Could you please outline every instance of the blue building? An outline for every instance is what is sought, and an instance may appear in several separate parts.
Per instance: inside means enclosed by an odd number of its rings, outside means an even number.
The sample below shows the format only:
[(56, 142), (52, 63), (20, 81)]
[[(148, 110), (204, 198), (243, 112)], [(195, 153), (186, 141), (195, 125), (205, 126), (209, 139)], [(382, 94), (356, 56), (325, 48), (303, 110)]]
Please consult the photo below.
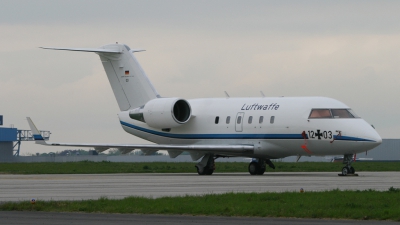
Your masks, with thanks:
[(8, 128), (0, 127), (0, 161), (6, 160), (13, 157), (13, 142), (17, 141), (17, 128)]

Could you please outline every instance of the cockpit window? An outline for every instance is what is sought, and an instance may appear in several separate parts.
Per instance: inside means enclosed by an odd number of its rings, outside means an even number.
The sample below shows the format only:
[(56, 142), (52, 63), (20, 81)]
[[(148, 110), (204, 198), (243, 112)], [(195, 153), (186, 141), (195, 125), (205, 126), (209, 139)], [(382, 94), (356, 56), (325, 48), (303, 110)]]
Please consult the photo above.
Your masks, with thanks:
[(359, 117), (352, 109), (348, 109), (348, 111), (352, 114), (354, 118), (359, 118)]
[(130, 51), (130, 48), (126, 45), (124, 45), (127, 50)]
[(310, 114), (309, 118), (332, 118), (331, 113), (329, 109), (313, 109)]
[(360, 118), (350, 109), (312, 109), (310, 114), (309, 118)]
[(332, 114), (334, 118), (354, 118), (354, 116), (346, 109), (331, 109)]

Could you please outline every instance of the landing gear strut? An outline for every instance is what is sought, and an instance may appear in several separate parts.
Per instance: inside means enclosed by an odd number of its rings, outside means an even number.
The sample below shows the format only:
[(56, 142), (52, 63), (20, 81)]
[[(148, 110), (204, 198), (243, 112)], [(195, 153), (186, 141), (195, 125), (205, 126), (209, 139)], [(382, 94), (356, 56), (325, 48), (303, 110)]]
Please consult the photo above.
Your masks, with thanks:
[(212, 175), (215, 169), (215, 165), (214, 158), (213, 154), (206, 154), (198, 164), (196, 164), (197, 171), (199, 175)]
[(268, 159), (264, 160), (265, 159), (256, 158), (258, 159), (253, 159), (251, 163), (249, 164), (248, 169), (249, 173), (252, 175), (263, 175), (266, 169), (266, 164), (270, 166), (271, 168), (275, 169), (275, 167), (272, 162)]
[(344, 176), (351, 175), (355, 174), (355, 169), (351, 165), (353, 161), (353, 155), (351, 154), (345, 154), (343, 160), (343, 164), (345, 164), (345, 165), (342, 169), (342, 174), (340, 175)]

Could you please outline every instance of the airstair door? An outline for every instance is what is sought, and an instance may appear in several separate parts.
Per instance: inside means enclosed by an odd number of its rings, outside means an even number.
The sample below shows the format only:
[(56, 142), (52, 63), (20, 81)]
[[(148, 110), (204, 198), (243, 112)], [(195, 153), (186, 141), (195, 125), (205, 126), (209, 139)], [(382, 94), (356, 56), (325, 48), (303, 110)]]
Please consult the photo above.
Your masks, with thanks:
[(244, 116), (244, 112), (241, 112), (237, 113), (237, 114), (235, 122), (235, 128), (236, 132), (242, 132), (243, 130), (243, 124)]

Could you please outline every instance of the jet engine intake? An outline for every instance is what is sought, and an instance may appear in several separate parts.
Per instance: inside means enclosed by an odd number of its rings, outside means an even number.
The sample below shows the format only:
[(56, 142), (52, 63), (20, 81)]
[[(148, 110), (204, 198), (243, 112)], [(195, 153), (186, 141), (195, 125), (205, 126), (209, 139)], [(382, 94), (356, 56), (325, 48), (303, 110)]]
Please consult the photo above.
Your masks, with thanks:
[(129, 113), (130, 118), (140, 121), (144, 122), (151, 127), (156, 128), (170, 128), (177, 127), (188, 122), (191, 117), (191, 109), (190, 105), (186, 100), (178, 98), (158, 98), (149, 101), (142, 107), (131, 110)]

